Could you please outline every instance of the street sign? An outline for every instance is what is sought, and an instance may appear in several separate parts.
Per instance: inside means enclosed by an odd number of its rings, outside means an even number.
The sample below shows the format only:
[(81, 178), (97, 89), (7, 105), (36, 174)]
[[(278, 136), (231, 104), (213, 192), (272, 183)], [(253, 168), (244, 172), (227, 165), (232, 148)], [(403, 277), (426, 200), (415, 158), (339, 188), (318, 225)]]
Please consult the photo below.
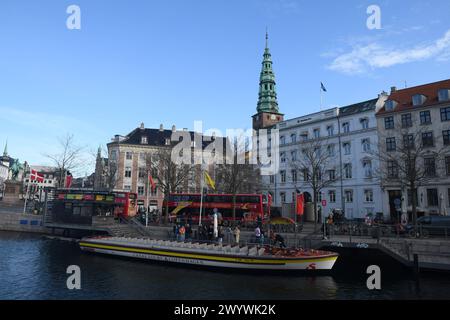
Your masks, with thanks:
[(326, 200), (322, 200), (322, 205), (324, 208), (327, 204), (327, 201)]

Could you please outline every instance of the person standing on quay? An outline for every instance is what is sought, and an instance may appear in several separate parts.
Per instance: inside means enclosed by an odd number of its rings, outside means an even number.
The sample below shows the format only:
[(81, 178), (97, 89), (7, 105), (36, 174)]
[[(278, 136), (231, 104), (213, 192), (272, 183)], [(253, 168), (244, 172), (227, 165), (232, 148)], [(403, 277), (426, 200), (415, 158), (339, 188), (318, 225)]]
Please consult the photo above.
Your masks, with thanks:
[(258, 225), (255, 229), (255, 232), (256, 242), (259, 243), (261, 239), (261, 230), (259, 226)]
[(236, 226), (234, 230), (235, 241), (238, 246), (240, 242), (240, 231), (239, 226)]

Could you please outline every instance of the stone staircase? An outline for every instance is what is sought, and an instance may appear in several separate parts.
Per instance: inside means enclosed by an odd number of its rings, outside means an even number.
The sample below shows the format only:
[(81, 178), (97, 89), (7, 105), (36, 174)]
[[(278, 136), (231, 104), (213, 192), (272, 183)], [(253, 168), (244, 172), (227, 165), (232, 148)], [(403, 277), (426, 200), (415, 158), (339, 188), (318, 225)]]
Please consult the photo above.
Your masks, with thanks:
[(144, 238), (147, 236), (143, 234), (142, 233), (142, 232), (135, 228), (131, 225), (126, 223), (120, 223), (122, 224), (116, 223), (118, 224), (112, 224), (104, 227), (108, 230), (108, 231), (110, 235), (117, 237), (139, 238)]

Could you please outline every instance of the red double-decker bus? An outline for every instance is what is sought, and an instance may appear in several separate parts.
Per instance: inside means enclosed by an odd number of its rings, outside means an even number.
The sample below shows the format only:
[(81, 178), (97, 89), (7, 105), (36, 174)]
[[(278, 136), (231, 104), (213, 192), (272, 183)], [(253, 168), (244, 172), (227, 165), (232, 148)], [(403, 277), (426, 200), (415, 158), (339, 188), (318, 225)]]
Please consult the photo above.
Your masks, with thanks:
[[(260, 194), (237, 194), (235, 201), (235, 213), (236, 221), (249, 222), (255, 222), (259, 216), (262, 220), (270, 218), (271, 199), (270, 195)], [(201, 194), (170, 194), (168, 202), (169, 213), (172, 219), (177, 216), (190, 215), (193, 221), (198, 221), (201, 203)], [(214, 207), (221, 213), (223, 221), (229, 221), (233, 220), (233, 195), (229, 194), (205, 194), (203, 197), (203, 208), (202, 212), (203, 218), (207, 220), (212, 214)], [(166, 206), (165, 200), (163, 205)]]
[(129, 217), (133, 217), (136, 215), (137, 211), (137, 195), (136, 193), (126, 192), (114, 192), (114, 202), (116, 205), (114, 211), (115, 216), (119, 216), (125, 218)]

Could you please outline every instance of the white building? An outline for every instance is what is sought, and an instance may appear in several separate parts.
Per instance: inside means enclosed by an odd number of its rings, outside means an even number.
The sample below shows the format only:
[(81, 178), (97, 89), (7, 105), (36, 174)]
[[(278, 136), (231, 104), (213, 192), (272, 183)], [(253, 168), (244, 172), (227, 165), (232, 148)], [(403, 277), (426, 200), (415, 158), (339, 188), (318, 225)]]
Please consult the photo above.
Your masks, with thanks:
[[(280, 139), (280, 171), (276, 176), (264, 177), (264, 183), (267, 192), (271, 192), (275, 206), (284, 206), (283, 215), (293, 214), (293, 210), (297, 191), (304, 193), (312, 200), (313, 190), (305, 179), (308, 179), (298, 167), (293, 164), (297, 157), (302, 157), (302, 144), (313, 139), (319, 139), (322, 151), (331, 154), (327, 165), (332, 173), (336, 177), (336, 181), (324, 188), (318, 196), (318, 203), (322, 205), (322, 200), (326, 200), (326, 205), (322, 210), (326, 215), (333, 209), (343, 209), (347, 218), (361, 218), (370, 213), (383, 212), (382, 196), (379, 179), (373, 174), (378, 163), (373, 155), (378, 143), (376, 113), (384, 104), (388, 96), (382, 93), (379, 98), (340, 108), (333, 108), (320, 112), (280, 122), (272, 128), (279, 129)], [(325, 180), (330, 177), (321, 177)]]
[[(23, 181), (24, 185), (24, 190), (28, 190), (27, 188), (30, 186), (28, 196), (32, 197), (41, 201), (44, 201), (44, 188), (55, 188), (58, 184), (58, 169), (53, 167), (47, 166), (37, 166), (31, 165), (28, 170)], [(43, 181), (39, 182), (35, 180), (31, 182), (31, 170), (36, 170), (39, 174), (43, 176)]]

